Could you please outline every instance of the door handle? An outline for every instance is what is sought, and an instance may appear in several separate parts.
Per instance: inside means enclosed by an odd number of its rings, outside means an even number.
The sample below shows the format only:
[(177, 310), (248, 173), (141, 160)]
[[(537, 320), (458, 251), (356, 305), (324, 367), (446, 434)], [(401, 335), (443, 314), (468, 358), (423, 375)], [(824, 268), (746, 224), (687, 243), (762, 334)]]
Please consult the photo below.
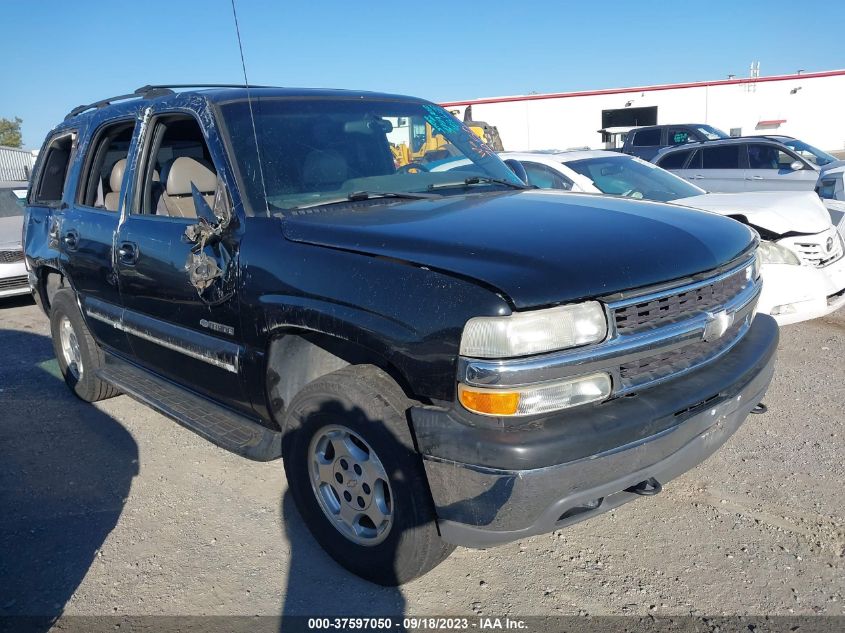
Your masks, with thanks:
[(761, 176), (753, 176), (749, 177), (745, 177), (745, 180), (749, 181), (754, 180), (763, 180), (765, 179)]
[(67, 231), (63, 238), (63, 240), (68, 250), (74, 250), (78, 247), (79, 241), (79, 233), (75, 230), (72, 229)]
[(695, 179), (701, 179), (705, 177), (702, 175), (694, 175), (690, 178)]
[(122, 262), (128, 264), (132, 264), (136, 263), (138, 256), (138, 249), (136, 244), (132, 242), (121, 242), (118, 252), (119, 257)]

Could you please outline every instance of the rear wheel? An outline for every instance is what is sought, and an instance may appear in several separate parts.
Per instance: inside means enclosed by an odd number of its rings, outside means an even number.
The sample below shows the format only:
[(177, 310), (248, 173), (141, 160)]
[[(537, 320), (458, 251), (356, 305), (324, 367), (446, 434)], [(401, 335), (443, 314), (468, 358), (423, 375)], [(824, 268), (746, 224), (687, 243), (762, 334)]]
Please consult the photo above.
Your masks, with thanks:
[(348, 367), (319, 378), (307, 386), (293, 399), (286, 415), (284, 462), (290, 490), (300, 514), (318, 542), (338, 563), (359, 576), (380, 585), (398, 585), (423, 575), (447, 558), (455, 547), (441, 541), (435, 520), (435, 512), (420, 455), (415, 451), (405, 413), (411, 403), (393, 380), (377, 367), (365, 365)]
[(96, 371), (104, 365), (104, 354), (94, 340), (83, 320), (76, 303), (74, 293), (69, 289), (61, 289), (56, 292), (52, 300), (50, 315), (51, 332), (54, 349), (60, 370), (69, 388), (82, 400), (92, 402), (112, 397), (120, 393), (112, 386), (96, 377)]

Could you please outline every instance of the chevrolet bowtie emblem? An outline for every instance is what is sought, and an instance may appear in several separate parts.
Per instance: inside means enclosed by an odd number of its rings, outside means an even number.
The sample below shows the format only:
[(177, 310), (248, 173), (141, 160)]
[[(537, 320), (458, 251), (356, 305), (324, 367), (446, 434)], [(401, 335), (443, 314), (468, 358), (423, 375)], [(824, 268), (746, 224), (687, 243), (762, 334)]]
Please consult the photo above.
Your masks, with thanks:
[(702, 339), (707, 342), (716, 340), (722, 337), (732, 324), (734, 319), (734, 314), (723, 310), (715, 313), (707, 313), (707, 321), (704, 330)]

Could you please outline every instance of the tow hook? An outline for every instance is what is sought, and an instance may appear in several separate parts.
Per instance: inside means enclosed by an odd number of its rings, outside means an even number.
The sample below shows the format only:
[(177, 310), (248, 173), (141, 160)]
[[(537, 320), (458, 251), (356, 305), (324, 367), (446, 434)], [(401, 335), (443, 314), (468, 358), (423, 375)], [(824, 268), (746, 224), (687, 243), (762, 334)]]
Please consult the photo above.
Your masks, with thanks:
[(767, 412), (768, 408), (764, 403), (760, 402), (752, 409), (750, 413), (753, 414), (763, 414)]
[(628, 492), (643, 496), (653, 496), (659, 494), (662, 490), (662, 486), (656, 479), (652, 477), (626, 489), (626, 492)]

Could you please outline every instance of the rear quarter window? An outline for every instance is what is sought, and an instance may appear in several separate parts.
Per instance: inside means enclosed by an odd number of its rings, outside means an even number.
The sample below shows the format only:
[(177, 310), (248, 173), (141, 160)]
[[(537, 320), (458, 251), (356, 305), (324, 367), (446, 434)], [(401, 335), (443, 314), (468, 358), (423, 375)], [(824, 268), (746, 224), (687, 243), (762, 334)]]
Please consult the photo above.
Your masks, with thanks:
[(37, 176), (37, 182), (32, 194), (31, 202), (35, 204), (50, 205), (57, 205), (62, 201), (76, 138), (76, 132), (70, 133), (65, 132), (53, 138), (43, 151), (45, 153), (42, 165)]
[(660, 136), (661, 134), (659, 129), (652, 129), (650, 130), (643, 130), (635, 132), (634, 136), (633, 145), (637, 147), (657, 146), (660, 145)]

